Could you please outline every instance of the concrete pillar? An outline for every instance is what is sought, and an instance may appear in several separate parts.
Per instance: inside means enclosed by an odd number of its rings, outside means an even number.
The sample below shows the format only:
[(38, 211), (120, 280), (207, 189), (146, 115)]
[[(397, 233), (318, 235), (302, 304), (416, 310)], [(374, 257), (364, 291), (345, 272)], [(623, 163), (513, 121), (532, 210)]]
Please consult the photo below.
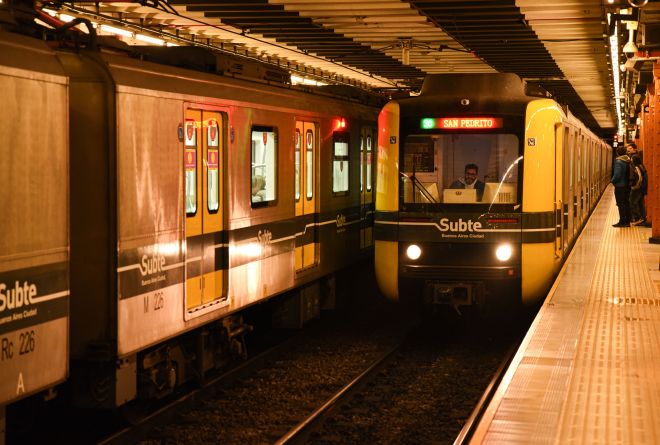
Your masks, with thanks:
[[(650, 84), (647, 88), (647, 93), (643, 103), (641, 112), (640, 137), (638, 148), (642, 150), (643, 162), (647, 169), (647, 173), (650, 175), (650, 167), (647, 157), (645, 147), (650, 147), (652, 144), (652, 126), (650, 116), (650, 102), (651, 90), (654, 90)], [(651, 222), (652, 212), (647, 201), (645, 205), (647, 213), (647, 221)]]
[(657, 119), (660, 118), (660, 95), (656, 93), (660, 92), (660, 66), (654, 62), (653, 75), (654, 73), (653, 89), (649, 103), (649, 125), (647, 130), (650, 135), (650, 145), (644, 149), (644, 162), (648, 170), (648, 175), (649, 183), (647, 201), (647, 207), (650, 211), (651, 216), (652, 232), (649, 242), (660, 244), (660, 146), (660, 126)]
[[(653, 82), (647, 86), (647, 95), (645, 99), (645, 107), (643, 110), (642, 116), (644, 131), (643, 148), (643, 160), (644, 164), (647, 169), (647, 173), (650, 178), (653, 168), (651, 164), (651, 148), (654, 142), (654, 137), (655, 125), (653, 117), (654, 117), (655, 103), (654, 105), (655, 88)], [(650, 224), (652, 220), (653, 210), (651, 207), (651, 202), (648, 194), (645, 200), (647, 215), (647, 220)], [(649, 146), (648, 150), (644, 149)]]

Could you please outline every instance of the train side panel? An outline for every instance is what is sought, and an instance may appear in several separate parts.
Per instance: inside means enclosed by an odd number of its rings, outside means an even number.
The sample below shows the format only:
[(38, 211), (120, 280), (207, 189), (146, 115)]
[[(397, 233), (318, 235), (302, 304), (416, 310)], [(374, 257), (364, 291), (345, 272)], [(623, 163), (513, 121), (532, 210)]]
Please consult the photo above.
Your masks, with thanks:
[[(526, 128), (524, 146), (524, 168), (522, 212), (538, 218), (544, 216), (554, 221), (555, 217), (555, 203), (558, 198), (555, 195), (555, 165), (556, 161), (555, 152), (556, 147), (555, 128), (562, 120), (563, 113), (553, 100), (536, 100), (529, 103), (526, 114)], [(536, 235), (541, 237), (533, 242), (522, 242), (522, 303), (536, 302), (540, 293), (549, 286), (551, 280), (560, 264), (560, 259), (555, 254), (555, 230), (554, 227)]]
[[(228, 163), (229, 199), (234, 205), (231, 209), (228, 223), (229, 261), (229, 303), (232, 311), (249, 305), (293, 287), (294, 283), (295, 254), (293, 182), (293, 146), (294, 114), (291, 110), (263, 108), (253, 104), (234, 107), (231, 124), (234, 139), (230, 144)], [(273, 151), (269, 165), (273, 165), (275, 179), (270, 174), (263, 180), (269, 183), (274, 180), (275, 188), (268, 184), (269, 194), (266, 201), (261, 201), (263, 191), (252, 191), (252, 178), (261, 178), (260, 171), (255, 166), (262, 163), (261, 159), (252, 159), (258, 155), (262, 158), (270, 146)]]
[[(288, 291), (319, 295), (318, 279), (329, 280), (342, 267), (371, 253), (368, 219), (373, 207), (371, 186), (361, 188), (371, 169), (367, 166), (368, 136), (372, 141), (376, 109), (361, 104), (310, 94), (288, 86), (242, 80), (152, 63), (100, 49), (61, 46), (55, 53), (43, 43), (27, 37), (1, 36), (0, 87), (7, 104), (2, 110), (3, 163), (0, 170), (10, 186), (0, 191), (5, 216), (0, 221), (0, 368), (6, 378), (0, 386), (0, 406), (65, 380), (71, 364), (70, 395), (75, 407), (112, 409), (138, 398), (149, 399), (167, 396), (178, 385), (200, 378), (244, 352), (242, 309)], [(312, 131), (305, 181), (307, 203), (302, 214), (296, 214), (296, 186), (295, 131), (299, 125)], [(257, 200), (262, 190), (255, 190), (255, 169), (264, 168), (263, 152), (268, 145), (271, 172), (266, 181), (272, 200)], [(296, 267), (297, 246), (304, 260)], [(197, 144), (189, 144), (189, 127)]]
[[(118, 272), (119, 300), (118, 353), (125, 355), (294, 287), (294, 247), (293, 200), (292, 113), (238, 105), (233, 102), (210, 98), (199, 104), (191, 103), (194, 97), (180, 97), (176, 100), (152, 97), (157, 92), (120, 87), (118, 96), (119, 254)], [(183, 177), (182, 148), (176, 138), (176, 128), (181, 122), (183, 108), (200, 109), (217, 107), (231, 102), (228, 126), (231, 140), (223, 164), (226, 177), (228, 202), (243, 202), (228, 212), (228, 231), (221, 237), (227, 241), (221, 244), (228, 256), (226, 271), (228, 284), (223, 304), (197, 315), (186, 317), (185, 312), (192, 313), (182, 286), (184, 268), (196, 258), (190, 252), (190, 240), (184, 240), (181, 221), (165, 224), (167, 214), (185, 215), (181, 197), (182, 184), (170, 180)], [(276, 130), (278, 147), (277, 200), (273, 206), (250, 206), (250, 164), (251, 128), (269, 126)], [(334, 271), (342, 262), (335, 257), (359, 246), (359, 224), (351, 228), (350, 235), (355, 242), (346, 242), (347, 230), (337, 226), (337, 213), (354, 201), (356, 213), (351, 220), (359, 222), (358, 206), (359, 198), (355, 190), (340, 202), (331, 202), (320, 214), (328, 216), (321, 223), (321, 264), (324, 272)], [(311, 116), (324, 128), (331, 128), (333, 124), (327, 117)], [(321, 187), (327, 187), (331, 177), (331, 173), (322, 170)], [(142, 116), (162, 116), (148, 124), (136, 123)], [(358, 165), (358, 150), (352, 150), (352, 165)], [(354, 189), (359, 180), (357, 176), (350, 179)], [(330, 152), (329, 140), (322, 152)]]
[(398, 236), (392, 236), (388, 238), (387, 234), (396, 234), (398, 222), (397, 214), (399, 203), (399, 128), (400, 116), (399, 103), (391, 102), (384, 107), (379, 116), (378, 130), (378, 160), (376, 175), (377, 179), (376, 190), (376, 208), (378, 212), (377, 218), (378, 222), (374, 228), (375, 234), (375, 274), (381, 292), (388, 298), (397, 301), (399, 297), (398, 284)]
[[(177, 128), (183, 124), (185, 112), (213, 109), (229, 102), (213, 98), (202, 100), (193, 96), (172, 95), (168, 98), (155, 91), (120, 86), (118, 97), (118, 121), (119, 253), (118, 276), (119, 283), (118, 354), (124, 356), (245, 307), (293, 286), (293, 240), (284, 221), (291, 217), (292, 203), (287, 197), (291, 175), (286, 169), (288, 158), (287, 150), (279, 149), (282, 168), (278, 175), (278, 203), (271, 207), (252, 208), (244, 204), (226, 213), (228, 229), (209, 248), (218, 251), (217, 272), (228, 277), (228, 285), (223, 294), (211, 299), (219, 304), (209, 305), (193, 299), (198, 287), (204, 286), (207, 278), (195, 280), (193, 292), (188, 281), (200, 275), (204, 255), (209, 253), (194, 245), (201, 241), (202, 235), (186, 237), (184, 219), (183, 184), (184, 150), (177, 136)], [(242, 203), (250, 203), (250, 122), (284, 129), (292, 117), (249, 107), (232, 105), (228, 127), (233, 136), (222, 164), (229, 202), (240, 201), (233, 196), (242, 195)], [(201, 191), (201, 174), (197, 174), (199, 191), (195, 213), (202, 213), (205, 205)], [(160, 116), (146, 124), (136, 124), (144, 116)], [(197, 140), (205, 136), (197, 119)], [(199, 157), (197, 166), (207, 160)], [(223, 250), (229, 259), (222, 261)], [(264, 233), (269, 233), (270, 237), (266, 243)]]
[(2, 212), (0, 219), (0, 375), (0, 405), (4, 405), (64, 381), (68, 374), (69, 300), (68, 170), (68, 81), (53, 52), (42, 42), (20, 36), (0, 33), (0, 96), (3, 102), (0, 108), (0, 175), (4, 184), (0, 189)]
[[(334, 274), (348, 261), (354, 261), (370, 251), (360, 237), (370, 202), (361, 203), (361, 170), (368, 171), (361, 162), (360, 144), (363, 127), (373, 125), (376, 113), (373, 108), (285, 88), (181, 69), (90, 50), (72, 51), (58, 51), (57, 60), (70, 82), (68, 93), (63, 81), (61, 98), (44, 107), (52, 124), (66, 133), (69, 110), (71, 141), (40, 143), (54, 148), (65, 157), (53, 160), (53, 151), (19, 160), (22, 167), (32, 163), (48, 181), (42, 196), (52, 196), (44, 219), (31, 214), (29, 220), (58, 225), (29, 239), (62, 242), (61, 252), (51, 248), (47, 254), (67, 259), (66, 216), (71, 214), (71, 340), (70, 351), (72, 401), (78, 408), (114, 408), (137, 398), (163, 397), (179, 384), (199, 378), (207, 371), (221, 367), (231, 356), (242, 353), (240, 338), (246, 330), (238, 312), (252, 305)], [(304, 215), (295, 214), (295, 130), (299, 121), (316, 131), (318, 141), (309, 167), (317, 177), (311, 181), (316, 196)], [(274, 199), (260, 203), (252, 183), (261, 162), (253, 158), (265, 143), (272, 151), (273, 172), (269, 178)], [(59, 171), (55, 184), (46, 168), (66, 167), (67, 153), (71, 156), (70, 214), (67, 206), (66, 171)], [(66, 375), (66, 348), (54, 366), (38, 368)], [(298, 243), (312, 259), (297, 271), (295, 254)], [(67, 331), (47, 337), (55, 343), (50, 352), (66, 346)], [(333, 193), (337, 165), (343, 190)], [(19, 178), (7, 171), (7, 178), (29, 180), (26, 171), (17, 170)], [(45, 132), (40, 120), (42, 133), (55, 141), (61, 135)], [(65, 267), (63, 293), (68, 296)], [(0, 274), (5, 271), (4, 257), (0, 259)], [(306, 237), (303, 222), (313, 228)], [(189, 143), (188, 128), (196, 143)], [(29, 110), (36, 117), (44, 111)], [(25, 227), (43, 227), (22, 222)]]
[[(72, 213), (76, 229), (76, 290), (75, 349), (71, 355), (75, 363), (74, 399), (77, 406), (113, 408), (139, 397), (162, 397), (178, 384), (198, 377), (226, 360), (227, 345), (233, 349), (238, 342), (224, 342), (224, 333), (241, 336), (240, 320), (233, 316), (244, 308), (336, 272), (347, 260), (355, 260), (369, 250), (361, 247), (362, 212), (360, 186), (360, 131), (376, 115), (372, 108), (286, 89), (149, 63), (114, 55), (85, 52), (59, 55), (73, 79), (74, 137), (71, 149), (76, 159), (72, 180), (75, 185)], [(305, 122), (318, 132), (314, 190), (317, 198), (301, 220), (308, 221), (317, 233), (308, 240), (299, 228), (294, 199), (296, 122)], [(254, 189), (255, 153), (267, 146), (272, 149), (273, 175), (266, 180), (275, 181), (270, 202), (260, 202)], [(341, 193), (332, 193), (338, 132), (351, 141), (341, 161), (348, 188)], [(295, 252), (298, 241), (318, 259), (296, 271)], [(198, 357), (192, 365), (186, 363), (192, 350)]]
[(117, 269), (118, 291), (118, 352), (120, 356), (172, 335), (183, 328), (183, 304), (185, 263), (183, 248), (184, 235), (183, 206), (183, 155), (177, 133), (182, 115), (182, 101), (171, 98), (163, 98), (147, 91), (137, 91), (117, 86), (117, 184), (118, 258)]

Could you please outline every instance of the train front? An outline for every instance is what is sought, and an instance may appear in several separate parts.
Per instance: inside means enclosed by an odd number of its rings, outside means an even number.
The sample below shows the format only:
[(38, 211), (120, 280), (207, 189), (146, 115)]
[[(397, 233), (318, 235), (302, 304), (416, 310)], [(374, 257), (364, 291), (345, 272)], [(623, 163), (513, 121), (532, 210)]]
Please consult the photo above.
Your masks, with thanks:
[(375, 227), (375, 268), (380, 289), (389, 299), (420, 302), (425, 305), (471, 306), (509, 305), (520, 301), (522, 222), (521, 206), (523, 137), (526, 104), (529, 100), (522, 92), (501, 100), (495, 94), (512, 90), (506, 86), (521, 80), (499, 76), (500, 86), (494, 86), (479, 77), (471, 79), (455, 78), (436, 83), (435, 88), (423, 88), (421, 96), (388, 103), (382, 111), (379, 120), (378, 176)]

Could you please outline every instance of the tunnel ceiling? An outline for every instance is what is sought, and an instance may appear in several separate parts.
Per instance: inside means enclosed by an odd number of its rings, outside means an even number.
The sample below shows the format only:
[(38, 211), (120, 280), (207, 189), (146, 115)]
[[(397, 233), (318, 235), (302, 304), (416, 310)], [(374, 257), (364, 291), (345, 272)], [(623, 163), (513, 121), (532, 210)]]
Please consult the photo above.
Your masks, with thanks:
[[(547, 91), (599, 135), (609, 138), (615, 132), (616, 116), (612, 98), (614, 94), (608, 34), (607, 12), (617, 12), (627, 2), (617, 1), (611, 6), (604, 0), (460, 0), (196, 0), (172, 0), (155, 2), (63, 3), (62, 9), (73, 15), (86, 15), (114, 26), (124, 23), (173, 43), (211, 45), (236, 54), (259, 58), (291, 69), (298, 75), (330, 81), (335, 80), (377, 90), (418, 89), (425, 75), (431, 73), (469, 73), (512, 72)], [(642, 10), (649, 21), (657, 18), (654, 5)]]

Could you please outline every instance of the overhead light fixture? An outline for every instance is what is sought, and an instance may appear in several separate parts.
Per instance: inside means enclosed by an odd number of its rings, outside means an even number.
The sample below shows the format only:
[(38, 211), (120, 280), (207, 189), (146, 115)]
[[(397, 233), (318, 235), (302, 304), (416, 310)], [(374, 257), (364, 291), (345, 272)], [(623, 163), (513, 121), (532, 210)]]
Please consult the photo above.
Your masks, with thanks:
[(133, 33), (127, 30), (122, 29), (103, 24), (100, 25), (100, 30), (111, 34), (118, 35), (126, 37), (133, 37)]
[(155, 45), (159, 45), (161, 46), (165, 44), (164, 40), (146, 35), (142, 34), (135, 34), (135, 39), (143, 42)]
[(612, 71), (614, 87), (615, 107), (617, 114), (618, 133), (622, 138), (623, 134), (623, 125), (620, 107), (621, 107), (620, 90), (620, 78), (619, 71), (615, 67), (619, 66), (619, 58), (618, 56), (619, 52), (618, 47), (619, 49), (617, 26), (616, 20), (614, 23), (614, 31), (610, 38), (610, 51)]
[(72, 21), (76, 18), (72, 16), (67, 14), (60, 13), (59, 15), (59, 19), (63, 22), (65, 22), (67, 23)]

